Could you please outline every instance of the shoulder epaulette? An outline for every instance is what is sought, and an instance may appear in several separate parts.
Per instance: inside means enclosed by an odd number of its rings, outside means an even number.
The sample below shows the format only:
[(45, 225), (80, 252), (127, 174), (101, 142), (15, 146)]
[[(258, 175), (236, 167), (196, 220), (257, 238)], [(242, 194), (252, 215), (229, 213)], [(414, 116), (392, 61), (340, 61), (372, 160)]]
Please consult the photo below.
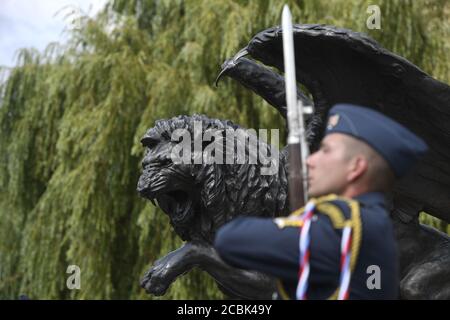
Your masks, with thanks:
[[(327, 215), (330, 219), (335, 229), (341, 229), (344, 227), (346, 219), (344, 214), (339, 206), (335, 204), (335, 200), (352, 200), (340, 197), (336, 195), (333, 194), (329, 195), (316, 198), (309, 200), (314, 202), (316, 210), (314, 211)], [(306, 207), (301, 208), (296, 210), (286, 217), (280, 217), (273, 219), (279, 228), (290, 227), (300, 227), (303, 225), (303, 221), (301, 217)]]

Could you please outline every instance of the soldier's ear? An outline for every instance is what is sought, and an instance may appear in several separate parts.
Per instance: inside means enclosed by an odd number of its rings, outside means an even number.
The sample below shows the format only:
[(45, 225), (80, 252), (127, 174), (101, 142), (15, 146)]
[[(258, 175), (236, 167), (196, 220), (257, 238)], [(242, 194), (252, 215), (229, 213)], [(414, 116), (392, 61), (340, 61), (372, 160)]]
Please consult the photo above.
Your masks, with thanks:
[(362, 155), (355, 155), (349, 162), (347, 176), (347, 182), (353, 182), (363, 176), (368, 169), (368, 161), (366, 157)]

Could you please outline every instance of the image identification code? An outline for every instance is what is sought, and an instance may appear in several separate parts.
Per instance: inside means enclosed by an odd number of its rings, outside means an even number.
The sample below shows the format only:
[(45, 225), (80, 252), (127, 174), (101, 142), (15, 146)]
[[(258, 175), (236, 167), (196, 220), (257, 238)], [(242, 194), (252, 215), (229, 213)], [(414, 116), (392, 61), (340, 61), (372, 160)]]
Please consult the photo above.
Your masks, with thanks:
[(178, 315), (198, 315), (203, 316), (206, 318), (212, 314), (229, 315), (269, 315), (272, 305), (248, 304), (239, 304), (221, 305), (220, 308), (208, 306), (191, 306), (186, 304), (183, 306), (179, 306), (177, 312)]

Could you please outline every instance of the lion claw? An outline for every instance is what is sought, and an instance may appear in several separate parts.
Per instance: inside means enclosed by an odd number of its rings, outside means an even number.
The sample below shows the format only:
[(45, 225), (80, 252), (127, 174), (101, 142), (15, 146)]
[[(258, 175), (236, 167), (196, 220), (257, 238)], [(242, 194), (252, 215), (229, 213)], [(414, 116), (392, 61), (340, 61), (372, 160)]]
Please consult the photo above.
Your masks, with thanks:
[(152, 294), (156, 296), (160, 296), (165, 294), (169, 286), (172, 281), (167, 279), (167, 272), (165, 268), (160, 265), (155, 265), (146, 272), (140, 283), (141, 287), (145, 289), (147, 293)]

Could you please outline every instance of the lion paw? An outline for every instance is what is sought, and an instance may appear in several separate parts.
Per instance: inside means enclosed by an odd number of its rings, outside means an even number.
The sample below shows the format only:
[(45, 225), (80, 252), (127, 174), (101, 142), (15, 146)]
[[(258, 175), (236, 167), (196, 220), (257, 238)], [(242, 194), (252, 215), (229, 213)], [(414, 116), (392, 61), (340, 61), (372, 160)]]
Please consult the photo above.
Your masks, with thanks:
[(149, 269), (145, 274), (140, 283), (141, 287), (145, 289), (147, 293), (152, 294), (157, 296), (161, 296), (165, 294), (172, 281), (168, 276), (168, 267), (163, 264), (156, 265)]

